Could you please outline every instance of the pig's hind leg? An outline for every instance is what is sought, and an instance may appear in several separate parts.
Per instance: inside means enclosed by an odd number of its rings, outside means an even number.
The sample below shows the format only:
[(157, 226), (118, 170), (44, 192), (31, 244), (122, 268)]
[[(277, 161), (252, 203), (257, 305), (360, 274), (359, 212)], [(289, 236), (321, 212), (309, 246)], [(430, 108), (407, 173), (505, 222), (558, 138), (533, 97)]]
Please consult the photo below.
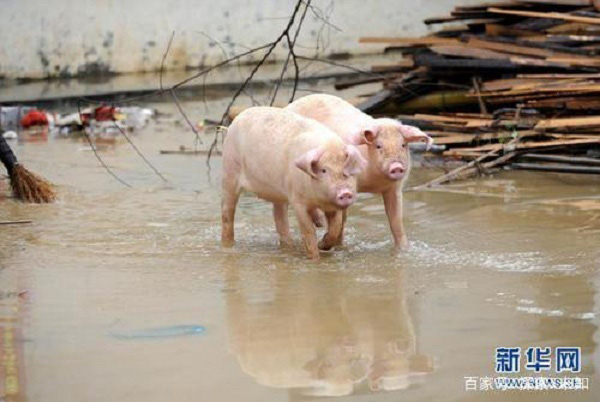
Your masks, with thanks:
[(289, 229), (288, 212), (288, 203), (273, 203), (273, 212), (275, 223), (276, 229), (279, 236), (280, 242), (282, 246), (292, 246), (293, 244)]
[(237, 203), (241, 192), (240, 183), (239, 184), (240, 171), (239, 164), (230, 158), (224, 158), (223, 165), (222, 192), (222, 230), (221, 241), (223, 246), (230, 247), (234, 245), (234, 221)]

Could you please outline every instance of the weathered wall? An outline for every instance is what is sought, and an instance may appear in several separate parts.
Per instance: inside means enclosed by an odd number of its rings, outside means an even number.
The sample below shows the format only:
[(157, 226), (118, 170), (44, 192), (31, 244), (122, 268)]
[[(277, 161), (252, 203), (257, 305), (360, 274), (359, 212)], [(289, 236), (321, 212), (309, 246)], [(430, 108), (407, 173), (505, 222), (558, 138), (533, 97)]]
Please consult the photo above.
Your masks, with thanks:
[[(210, 36), (221, 43), (229, 55), (270, 41), (281, 31), (291, 13), (295, 0), (223, 0), (219, 1), (195, 0), (51, 0), (1, 0), (0, 5), (0, 76), (40, 78), (50, 76), (70, 76), (98, 71), (127, 72), (158, 70), (167, 42), (173, 30), (176, 34), (167, 63), (168, 68), (183, 68), (209, 64), (222, 58), (222, 48), (202, 34)], [(321, 45), (327, 45), (326, 53), (349, 52), (367, 52), (374, 48), (356, 43), (359, 36), (418, 35), (428, 31), (421, 21), (426, 17), (447, 13), (456, 4), (477, 3), (481, 0), (420, 0), (406, 1), (384, 0), (313, 0), (314, 5), (331, 17), (332, 26), (324, 26), (316, 15), (310, 12), (298, 44), (314, 48), (319, 36)]]

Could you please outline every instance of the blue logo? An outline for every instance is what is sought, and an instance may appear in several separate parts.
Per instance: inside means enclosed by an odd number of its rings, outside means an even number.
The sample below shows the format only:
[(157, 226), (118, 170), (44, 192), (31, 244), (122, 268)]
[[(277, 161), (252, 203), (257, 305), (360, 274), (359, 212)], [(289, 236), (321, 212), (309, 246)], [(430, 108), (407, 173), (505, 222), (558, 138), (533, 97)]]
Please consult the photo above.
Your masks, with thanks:
[(549, 347), (544, 348), (540, 347), (529, 347), (526, 352), (527, 359), (526, 370), (532, 370), (538, 373), (544, 370), (550, 370), (551, 366), (551, 348)]
[(519, 347), (506, 348), (505, 346), (500, 348), (496, 348), (496, 372), (501, 373), (516, 373), (520, 371), (520, 366), (521, 348)]
[(570, 372), (577, 373), (581, 371), (581, 347), (556, 347), (556, 369), (557, 373), (569, 371)]

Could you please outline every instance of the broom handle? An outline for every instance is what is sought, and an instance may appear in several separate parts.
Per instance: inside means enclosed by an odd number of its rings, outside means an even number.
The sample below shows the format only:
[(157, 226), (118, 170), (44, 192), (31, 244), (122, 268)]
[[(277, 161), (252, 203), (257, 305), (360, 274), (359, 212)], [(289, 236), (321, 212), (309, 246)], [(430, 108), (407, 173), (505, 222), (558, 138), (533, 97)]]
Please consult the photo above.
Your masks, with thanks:
[(0, 160), (7, 170), (9, 174), (11, 174), (15, 165), (17, 164), (17, 159), (14, 153), (13, 153), (6, 140), (1, 134), (0, 136)]

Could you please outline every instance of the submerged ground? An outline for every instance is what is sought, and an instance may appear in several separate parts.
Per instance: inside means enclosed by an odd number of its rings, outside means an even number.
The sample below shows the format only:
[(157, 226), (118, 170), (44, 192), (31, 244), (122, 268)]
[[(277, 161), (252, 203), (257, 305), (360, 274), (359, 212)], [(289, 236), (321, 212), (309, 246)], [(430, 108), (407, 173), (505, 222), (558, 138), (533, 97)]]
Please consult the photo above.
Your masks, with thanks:
[[(270, 401), (307, 400), (319, 395), (337, 395), (342, 400), (416, 401), (427, 400), (566, 400), (566, 393), (465, 392), (465, 377), (493, 377), (496, 347), (581, 346), (583, 365), (581, 376), (589, 378), (591, 391), (568, 394), (573, 400), (594, 401), (598, 394), (600, 275), (600, 180), (593, 177), (512, 172), (448, 186), (439, 191), (405, 193), (405, 215), (412, 249), (395, 255), (380, 199), (365, 196), (351, 209), (346, 246), (315, 263), (307, 260), (299, 248), (292, 252), (279, 250), (269, 205), (250, 196), (242, 198), (237, 217), (237, 247), (228, 250), (220, 248), (220, 158), (214, 158), (209, 176), (203, 156), (159, 155), (160, 150), (194, 145), (194, 138), (171, 103), (149, 104), (165, 114), (131, 138), (170, 181), (163, 184), (123, 140), (100, 149), (101, 157), (134, 188), (123, 187), (103, 170), (84, 141), (52, 138), (46, 142), (12, 143), (23, 164), (59, 185), (60, 201), (51, 205), (24, 205), (7, 198), (0, 203), (0, 220), (31, 219), (33, 224), (0, 227), (0, 325), (5, 334), (0, 356), (16, 356), (20, 397), (33, 401)], [(207, 103), (192, 101), (183, 104), (195, 123), (204, 117), (217, 118), (228, 100), (225, 96)], [(411, 184), (421, 183), (440, 172), (415, 167), (410, 178)], [(202, 133), (205, 145), (213, 137)]]

